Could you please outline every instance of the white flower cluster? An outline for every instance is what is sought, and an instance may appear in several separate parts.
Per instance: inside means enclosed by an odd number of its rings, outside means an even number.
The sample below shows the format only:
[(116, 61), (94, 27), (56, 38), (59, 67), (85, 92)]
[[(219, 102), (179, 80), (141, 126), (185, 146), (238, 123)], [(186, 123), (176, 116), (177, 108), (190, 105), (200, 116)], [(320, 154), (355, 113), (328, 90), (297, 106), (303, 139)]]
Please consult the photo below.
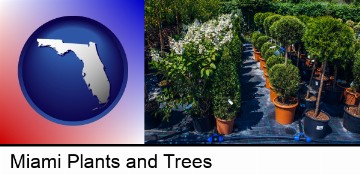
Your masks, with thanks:
[(231, 41), (233, 37), (232, 30), (233, 26), (232, 21), (234, 15), (230, 14), (223, 14), (216, 19), (210, 20), (206, 22), (201, 24), (197, 19), (193, 24), (186, 26), (187, 32), (182, 40), (176, 41), (170, 37), (169, 38), (170, 49), (176, 53), (176, 54), (181, 55), (184, 50), (184, 46), (189, 43), (194, 43), (198, 46), (199, 50), (199, 54), (206, 52), (206, 48), (201, 43), (206, 40), (213, 44), (215, 49), (217, 50), (222, 47), (226, 43)]
[(150, 51), (150, 55), (153, 61), (158, 62), (162, 60), (162, 59), (158, 51), (154, 49), (151, 49)]

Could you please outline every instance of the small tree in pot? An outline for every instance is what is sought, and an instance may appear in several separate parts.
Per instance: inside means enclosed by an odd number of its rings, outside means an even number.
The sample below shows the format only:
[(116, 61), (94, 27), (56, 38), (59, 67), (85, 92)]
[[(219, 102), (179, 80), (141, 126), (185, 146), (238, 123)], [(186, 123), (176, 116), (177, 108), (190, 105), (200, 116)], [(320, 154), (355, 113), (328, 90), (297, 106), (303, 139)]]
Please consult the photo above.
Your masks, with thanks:
[[(270, 57), (265, 60), (267, 60), (266, 63), (267, 69), (270, 70), (274, 65), (284, 63), (284, 58), (280, 56), (275, 56), (277, 55), (272, 54), (272, 56), (270, 56)], [(272, 85), (271, 87), (268, 73), (267, 71), (265, 75), (266, 81), (266, 88), (270, 89), (270, 101), (272, 101), (276, 96), (275, 90), (274, 92)], [(269, 52), (270, 48), (269, 50), (266, 52)]]
[(310, 110), (306, 111), (305, 115), (307, 116), (304, 121), (304, 125), (305, 133), (314, 138), (321, 138), (326, 136), (328, 126), (328, 122), (330, 119), (329, 115), (324, 112), (319, 112), (319, 106), (321, 97), (321, 93), (323, 89), (324, 76), (326, 67), (328, 60), (338, 58), (346, 54), (347, 50), (352, 47), (354, 39), (353, 31), (349, 27), (337, 20), (331, 17), (321, 17), (314, 19), (314, 21), (308, 25), (305, 33), (303, 39), (306, 48), (311, 54), (315, 56), (317, 62), (322, 62), (322, 70), (321, 74), (320, 85), (317, 98), (315, 110)]
[(228, 48), (224, 48), (223, 54), (215, 72), (214, 71), (214, 75), (211, 92), (212, 96), (212, 110), (216, 119), (217, 130), (219, 134), (230, 134), (232, 131), (235, 118), (238, 111), (240, 107), (241, 100), (240, 99), (240, 82), (238, 76), (235, 59), (230, 56), (229, 53), (230, 52)]
[[(270, 32), (272, 36), (273, 36), (277, 39), (287, 48), (292, 44), (300, 42), (303, 35), (305, 31), (305, 24), (301, 22), (298, 18), (290, 16), (284, 16), (279, 20), (274, 23), (273, 24), (270, 28)], [(286, 51), (285, 56), (285, 63), (287, 66), (288, 55)]]
[(298, 101), (296, 97), (299, 88), (299, 84), (300, 80), (299, 71), (297, 67), (291, 64), (287, 65), (283, 64), (275, 64), (269, 71), (269, 77), (271, 84), (279, 97), (273, 98), (273, 102), (275, 106), (275, 117), (277, 122), (281, 124), (289, 124), (293, 122), (295, 114), (295, 110), (298, 104)]

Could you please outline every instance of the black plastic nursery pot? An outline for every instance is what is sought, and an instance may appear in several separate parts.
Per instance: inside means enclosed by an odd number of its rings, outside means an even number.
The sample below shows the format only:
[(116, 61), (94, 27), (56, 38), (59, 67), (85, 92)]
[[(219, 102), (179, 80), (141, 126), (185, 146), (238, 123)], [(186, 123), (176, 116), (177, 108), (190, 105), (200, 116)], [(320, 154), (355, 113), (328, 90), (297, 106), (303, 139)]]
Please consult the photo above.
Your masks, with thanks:
[(209, 132), (213, 127), (212, 127), (213, 125), (210, 119), (211, 118), (206, 116), (204, 117), (192, 117), (193, 124), (194, 128), (195, 131), (199, 133)]
[[(348, 112), (348, 106), (345, 106), (344, 109), (343, 120), (343, 124), (344, 128), (351, 132), (355, 133), (359, 133), (360, 135), (360, 118), (355, 116)], [(356, 106), (351, 106), (354, 107)]]
[(155, 128), (159, 126), (161, 122), (161, 117), (155, 116), (155, 111), (151, 111), (149, 112), (145, 112), (145, 130), (151, 129)]
[(343, 92), (336, 88), (334, 91), (331, 87), (330, 89), (325, 89), (325, 95), (324, 102), (328, 104), (334, 105), (338, 105), (340, 101), (341, 96)]
[(330, 115), (322, 111), (324, 113), (329, 117), (329, 120), (317, 120), (307, 115), (308, 110), (305, 111), (304, 126), (304, 130), (305, 134), (313, 139), (321, 139), (325, 137), (328, 133), (330, 128), (329, 124), (328, 124), (330, 120)]

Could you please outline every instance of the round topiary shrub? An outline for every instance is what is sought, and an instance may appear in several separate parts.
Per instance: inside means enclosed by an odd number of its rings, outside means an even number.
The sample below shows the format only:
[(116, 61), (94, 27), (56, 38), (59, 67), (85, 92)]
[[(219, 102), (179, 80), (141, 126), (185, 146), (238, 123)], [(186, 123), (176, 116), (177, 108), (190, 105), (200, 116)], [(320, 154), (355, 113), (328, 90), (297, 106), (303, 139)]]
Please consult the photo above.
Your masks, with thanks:
[(299, 87), (300, 80), (299, 71), (297, 67), (291, 64), (287, 65), (283, 64), (275, 64), (269, 71), (269, 79), (273, 87), (279, 98), (279, 101), (283, 103), (283, 104), (287, 103), (293, 99), (297, 94)]
[(272, 42), (268, 41), (269, 42), (265, 42), (262, 46), (260, 50), (261, 54), (264, 55), (269, 48), (274, 45)]
[(280, 56), (273, 55), (269, 57), (266, 61), (266, 66), (269, 71), (274, 65), (279, 64), (283, 64), (284, 62), (284, 58)]
[(255, 47), (255, 44), (258, 38), (262, 35), (259, 31), (256, 31), (252, 33), (251, 40), (252, 43)]
[(265, 14), (261, 12), (258, 13), (257, 12), (254, 16), (254, 21), (255, 25), (259, 28), (257, 29), (260, 29), (262, 25), (261, 20), (262, 20), (262, 16)]
[(255, 47), (259, 49), (260, 50), (263, 44), (269, 41), (270, 39), (270, 37), (266, 36), (261, 36), (256, 40), (255, 44)]
[[(305, 32), (305, 24), (298, 19), (298, 18), (291, 16), (284, 16), (279, 20), (274, 23), (273, 24), (270, 28), (270, 32), (272, 36), (274, 36), (275, 39), (279, 40), (281, 44), (283, 44), (287, 49), (290, 44), (294, 44), (302, 41), (301, 40), (301, 39)], [(287, 64), (287, 52), (285, 55), (285, 64)]]
[(263, 26), (264, 26), (265, 33), (270, 36), (271, 36), (270, 32), (270, 28), (273, 23), (281, 19), (282, 16), (277, 14), (272, 14), (274, 15), (269, 16), (266, 18), (265, 18)]

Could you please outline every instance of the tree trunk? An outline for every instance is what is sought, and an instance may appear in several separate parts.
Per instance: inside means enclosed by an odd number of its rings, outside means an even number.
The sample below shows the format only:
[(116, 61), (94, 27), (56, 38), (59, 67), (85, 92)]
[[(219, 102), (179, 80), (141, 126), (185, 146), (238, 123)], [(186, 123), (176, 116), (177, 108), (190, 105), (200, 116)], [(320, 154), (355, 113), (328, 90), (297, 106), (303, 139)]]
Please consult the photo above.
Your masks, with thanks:
[(299, 43), (299, 46), (297, 56), (297, 67), (299, 67), (300, 53), (300, 47), (301, 47)]
[(322, 69), (321, 78), (320, 85), (318, 93), (318, 97), (317, 98), (315, 112), (315, 116), (318, 116), (319, 112), (319, 106), (321, 97), (321, 93), (323, 88), (323, 83), (325, 71), (327, 62), (327, 59), (326, 61), (322, 63)]
[(287, 67), (288, 58), (287, 47), (289, 46), (285, 46), (285, 64)]
[(176, 12), (176, 24), (177, 34), (180, 35), (179, 25), (179, 21), (178, 18), (179, 20), (178, 13), (179, 12)]
[(333, 88), (332, 86), (333, 90), (334, 92), (336, 89), (336, 83), (338, 71), (338, 69), (336, 65), (334, 65), (334, 75)]
[[(161, 27), (160, 26), (159, 29), (159, 33), (160, 47), (160, 52), (163, 57), (164, 44), (164, 41), (163, 40)], [(161, 26), (161, 24), (159, 25)]]
[(310, 80), (307, 91), (306, 95), (306, 99), (308, 99), (310, 94), (310, 90), (313, 77), (314, 72), (316, 67), (316, 65), (314, 62), (312, 69)]

